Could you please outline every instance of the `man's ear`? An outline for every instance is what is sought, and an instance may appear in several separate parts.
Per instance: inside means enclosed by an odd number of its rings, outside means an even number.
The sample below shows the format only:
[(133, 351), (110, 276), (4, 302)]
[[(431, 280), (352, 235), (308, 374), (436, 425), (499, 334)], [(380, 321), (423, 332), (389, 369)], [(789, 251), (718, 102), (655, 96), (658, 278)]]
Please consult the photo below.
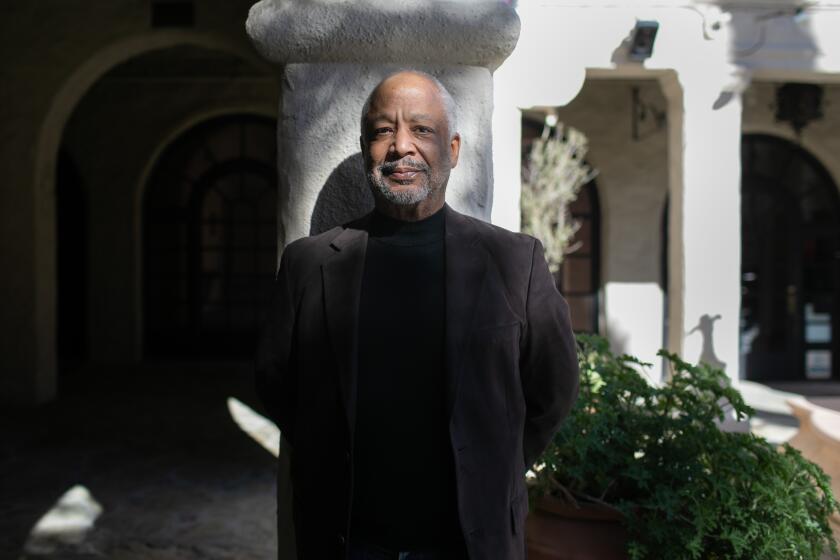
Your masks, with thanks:
[(457, 132), (452, 138), (450, 142), (450, 154), (451, 168), (455, 168), (458, 162), (461, 142), (461, 137)]

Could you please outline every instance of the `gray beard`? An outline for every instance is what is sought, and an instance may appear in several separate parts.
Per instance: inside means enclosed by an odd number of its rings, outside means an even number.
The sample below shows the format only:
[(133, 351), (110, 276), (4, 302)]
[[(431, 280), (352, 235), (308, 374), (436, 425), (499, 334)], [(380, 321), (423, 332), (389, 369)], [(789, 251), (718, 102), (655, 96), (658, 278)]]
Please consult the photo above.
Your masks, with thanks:
[[(368, 171), (367, 178), (376, 195), (377, 191), (385, 200), (395, 205), (404, 206), (415, 205), (428, 198), (434, 189), (432, 184), (441, 184), (432, 176), (431, 171), (427, 165), (409, 158), (405, 158), (399, 162), (387, 162)], [(399, 163), (409, 165), (423, 173), (422, 181), (412, 189), (396, 192), (391, 189), (385, 179), (384, 171), (394, 169)]]
[(418, 185), (408, 190), (395, 191), (390, 188), (380, 170), (373, 170), (367, 173), (367, 179), (372, 188), (381, 195), (384, 199), (393, 204), (401, 206), (405, 206), (417, 204), (428, 198), (432, 191), (428, 175), (426, 175), (423, 181)]

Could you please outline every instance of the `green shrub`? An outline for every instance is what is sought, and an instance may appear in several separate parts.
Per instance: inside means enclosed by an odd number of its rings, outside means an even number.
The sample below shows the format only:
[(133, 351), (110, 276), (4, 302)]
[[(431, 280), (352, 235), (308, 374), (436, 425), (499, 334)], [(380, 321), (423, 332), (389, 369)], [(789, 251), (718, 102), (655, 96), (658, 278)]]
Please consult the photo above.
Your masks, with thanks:
[(669, 361), (672, 372), (669, 382), (659, 386), (647, 382), (633, 365), (647, 365), (628, 355), (614, 356), (603, 337), (578, 335), (581, 382), (580, 395), (574, 409), (537, 463), (537, 477), (530, 489), (532, 500), (548, 493), (571, 500), (605, 503), (623, 512), (628, 533), (630, 558), (745, 559), (818, 559), (825, 548), (836, 552), (828, 520), (833, 511), (840, 511), (824, 472), (787, 444), (778, 449), (757, 435), (721, 432), (715, 421), (724, 419), (721, 403), (729, 402), (741, 419), (753, 413), (736, 390), (728, 386), (725, 373), (704, 364), (694, 366), (663, 350), (658, 353)]

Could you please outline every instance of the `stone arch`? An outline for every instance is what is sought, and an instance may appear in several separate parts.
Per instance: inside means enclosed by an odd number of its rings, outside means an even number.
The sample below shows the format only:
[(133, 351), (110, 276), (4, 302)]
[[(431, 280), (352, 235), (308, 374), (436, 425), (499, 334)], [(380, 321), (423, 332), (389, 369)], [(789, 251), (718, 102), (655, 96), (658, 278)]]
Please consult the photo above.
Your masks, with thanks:
[(57, 362), (56, 341), (56, 295), (57, 289), (55, 243), (56, 214), (55, 203), (55, 173), (60, 145), (67, 122), (91, 87), (110, 70), (133, 58), (153, 51), (180, 46), (196, 46), (237, 56), (270, 73), (274, 71), (243, 45), (217, 35), (183, 30), (167, 30), (137, 34), (101, 48), (77, 67), (57, 90), (41, 123), (36, 145), (33, 172), (35, 277), (35, 320), (36, 354), (37, 400), (44, 401), (54, 398)]
[(789, 126), (777, 124), (743, 126), (741, 131), (742, 136), (753, 135), (760, 135), (773, 136), (791, 143), (798, 145), (812, 156), (828, 173), (840, 192), (840, 159), (820, 142), (815, 142), (806, 132), (799, 138)]

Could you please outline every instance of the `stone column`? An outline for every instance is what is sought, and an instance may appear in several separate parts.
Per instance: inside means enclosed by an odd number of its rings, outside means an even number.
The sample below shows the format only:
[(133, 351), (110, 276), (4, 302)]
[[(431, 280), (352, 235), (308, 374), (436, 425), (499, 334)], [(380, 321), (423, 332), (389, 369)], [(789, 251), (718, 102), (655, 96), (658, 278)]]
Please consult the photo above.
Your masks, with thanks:
[[(462, 147), (458, 166), (452, 173), (447, 190), (447, 203), (460, 211), (489, 221), (493, 198), (492, 150), (493, 72), (512, 51), (519, 35), (519, 19), (511, 7), (501, 1), (365, 0), (354, 2), (331, 0), (261, 0), (251, 8), (246, 28), (257, 49), (267, 59), (278, 64), (283, 75), (278, 136), (279, 166), (279, 247), (300, 237), (326, 230), (370, 210), (374, 203), (365, 181), (360, 150), (360, 112), (367, 95), (382, 78), (402, 68), (420, 69), (436, 76), (449, 90), (457, 104)], [(291, 516), (287, 447), (281, 442), (278, 488), (278, 558), (296, 557)]]
[(668, 99), (670, 179), (669, 234), (669, 347), (690, 362), (701, 360), (724, 369), (734, 383), (739, 379), (739, 324), (741, 279), (740, 150), (743, 77), (723, 65), (712, 73), (709, 66), (702, 69), (683, 69), (675, 75), (663, 80), (663, 88)]
[(473, 0), (462, 3), (425, 0), (369, 0), (357, 2), (338, 2), (334, 0), (263, 0), (252, 7), (247, 23), (248, 33), (263, 56), (281, 66), (284, 78), (279, 111), (280, 245), (300, 237), (325, 230), (371, 209), (373, 201), (365, 182), (359, 144), (360, 110), (369, 91), (386, 75), (403, 68), (414, 68), (434, 74), (450, 90), (457, 104), (462, 146), (460, 161), (450, 178), (446, 200), (457, 210), (489, 221), (493, 197), (491, 122), (493, 103), (492, 72), (514, 48), (520, 27), (515, 13), (505, 2)]

